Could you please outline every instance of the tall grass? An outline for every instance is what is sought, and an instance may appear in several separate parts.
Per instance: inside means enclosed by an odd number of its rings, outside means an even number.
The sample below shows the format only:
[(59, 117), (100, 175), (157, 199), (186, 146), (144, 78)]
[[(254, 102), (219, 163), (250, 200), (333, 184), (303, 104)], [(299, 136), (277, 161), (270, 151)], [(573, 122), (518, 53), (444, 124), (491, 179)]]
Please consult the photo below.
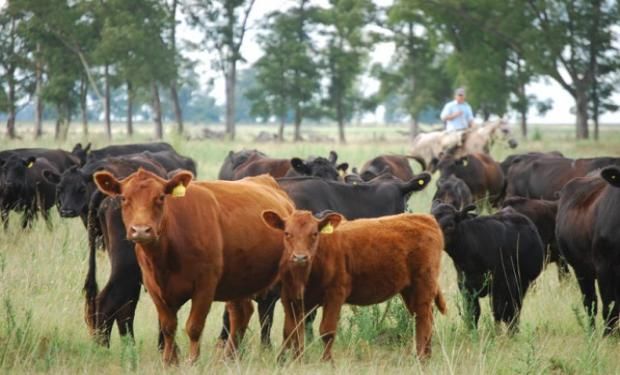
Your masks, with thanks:
[[(257, 319), (253, 318), (240, 361), (220, 361), (215, 345), (221, 324), (222, 303), (213, 304), (202, 339), (201, 359), (193, 366), (182, 363), (177, 371), (184, 373), (358, 373), (486, 373), (490, 374), (533, 373), (579, 374), (620, 372), (620, 345), (615, 338), (602, 339), (600, 315), (594, 329), (587, 324), (575, 278), (559, 283), (555, 266), (548, 267), (529, 291), (524, 303), (520, 331), (512, 336), (494, 325), (487, 298), (482, 300), (482, 314), (478, 330), (471, 330), (463, 318), (455, 272), (450, 257), (443, 257), (441, 285), (450, 309), (446, 317), (436, 313), (433, 342), (433, 357), (421, 363), (415, 356), (414, 327), (399, 297), (374, 307), (344, 307), (334, 350), (334, 364), (320, 362), (322, 343), (318, 337), (308, 344), (304, 360), (279, 364), (276, 358), (281, 337), (283, 319), (281, 307), (277, 307), (272, 338), (276, 347), (272, 350), (261, 349)], [(83, 316), (83, 300), (81, 288), (87, 267), (87, 241), (85, 231), (79, 219), (62, 219), (52, 210), (52, 230), (39, 220), (31, 230), (21, 231), (18, 215), (11, 214), (9, 230), (0, 232), (0, 373), (153, 373), (163, 371), (157, 347), (157, 314), (147, 294), (142, 291), (135, 322), (136, 343), (122, 341), (114, 330), (110, 349), (97, 346), (88, 335)], [(201, 179), (214, 179), (228, 150), (245, 147), (258, 148), (274, 156), (289, 157), (293, 155), (326, 155), (330, 149), (338, 150), (340, 159), (357, 167), (376, 154), (407, 152), (407, 143), (402, 135), (394, 134), (395, 128), (376, 128), (352, 130), (349, 144), (254, 144), (247, 142), (255, 128), (244, 129), (238, 142), (188, 141), (175, 137), (169, 139), (178, 150), (197, 159)], [(556, 149), (572, 157), (619, 154), (620, 133), (607, 129), (600, 143), (571, 141), (572, 130), (549, 130), (535, 140), (522, 143), (518, 151)], [(409, 207), (416, 212), (428, 212), (434, 189), (434, 185), (412, 196)], [(183, 329), (189, 305), (180, 311), (177, 339), (183, 355), (187, 354), (188, 341)], [(110, 272), (106, 253), (98, 252), (98, 282), (103, 287)], [(34, 147), (34, 142), (2, 140), (0, 148)], [(45, 139), (35, 145), (70, 148), (78, 136), (61, 145)], [(492, 152), (498, 160), (512, 152), (499, 146)], [(388, 141), (374, 142), (383, 135)]]

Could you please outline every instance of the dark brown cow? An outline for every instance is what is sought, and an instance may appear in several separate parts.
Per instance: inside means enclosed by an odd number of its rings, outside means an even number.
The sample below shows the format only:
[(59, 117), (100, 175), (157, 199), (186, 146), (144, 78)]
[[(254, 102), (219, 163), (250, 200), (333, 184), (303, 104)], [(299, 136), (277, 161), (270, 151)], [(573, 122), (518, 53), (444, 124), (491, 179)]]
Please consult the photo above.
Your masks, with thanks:
[(411, 158), (418, 160), (424, 169), (423, 161), (421, 161), (415, 157), (410, 156), (392, 155), (380, 155), (368, 161), (362, 166), (360, 174), (363, 181), (368, 181), (386, 172), (387, 167), (387, 171), (396, 177), (404, 181), (408, 181), (412, 179), (414, 175), (413, 171), (409, 163), (408, 159)]
[(582, 293), (584, 306), (593, 324), (597, 313), (597, 299), (595, 285), (596, 280), (603, 305), (603, 317), (605, 321), (604, 334), (617, 333), (620, 314), (620, 234), (620, 168), (612, 166), (602, 170), (600, 176), (583, 177), (573, 179), (561, 190), (557, 218), (556, 231), (559, 247), (574, 271)]
[(234, 170), (232, 180), (236, 180), (250, 176), (257, 176), (263, 174), (269, 174), (275, 178), (285, 176), (291, 167), (290, 159), (281, 159), (268, 157), (261, 153), (256, 152), (252, 154), (241, 164)]
[(422, 357), (430, 355), (433, 314), (432, 307), (434, 302), (443, 314), (447, 310), (439, 285), (440, 264), (444, 245), (441, 230), (431, 215), (403, 214), (373, 219), (362, 219), (346, 222), (340, 214), (330, 213), (319, 219), (315, 219), (310, 211), (295, 211), (291, 216), (284, 216), (274, 211), (265, 211), (262, 216), (267, 225), (284, 233), (284, 251), (279, 270), (282, 287), (281, 299), (285, 312), (284, 338), (286, 347), (293, 346), (296, 358), (303, 354), (304, 338), (304, 318), (306, 311), (322, 305), (323, 311), (320, 332), (325, 345), (323, 360), (331, 360), (331, 348), (335, 336), (342, 304), (367, 305), (380, 303), (400, 293), (409, 312), (415, 316), (417, 354)]
[(293, 204), (270, 176), (262, 176), (236, 181), (191, 182), (192, 174), (182, 170), (167, 181), (145, 170), (139, 171), (120, 181), (107, 171), (94, 174), (98, 189), (110, 196), (121, 196), (122, 215), (128, 238), (136, 243), (135, 249), (144, 284), (156, 306), (164, 339), (163, 359), (166, 364), (178, 362), (174, 340), (177, 324), (177, 311), (190, 299), (192, 303), (186, 328), (190, 341), (189, 361), (193, 362), (199, 357), (199, 341), (212, 301), (226, 301), (231, 323), (231, 334), (226, 346), (226, 353), (231, 356), (245, 331), (253, 309), (249, 298), (274, 284), (283, 249), (281, 233), (264, 230), (261, 213), (270, 208), (283, 216), (293, 211)]
[(484, 198), (488, 195), (490, 203), (495, 206), (502, 195), (504, 184), (504, 176), (499, 164), (488, 155), (483, 153), (475, 153), (459, 158), (455, 158), (449, 154), (444, 155), (438, 164), (437, 168), (441, 174), (441, 178), (446, 178), (451, 175), (453, 175), (463, 180), (471, 190), (472, 195), (475, 200), (480, 200)]

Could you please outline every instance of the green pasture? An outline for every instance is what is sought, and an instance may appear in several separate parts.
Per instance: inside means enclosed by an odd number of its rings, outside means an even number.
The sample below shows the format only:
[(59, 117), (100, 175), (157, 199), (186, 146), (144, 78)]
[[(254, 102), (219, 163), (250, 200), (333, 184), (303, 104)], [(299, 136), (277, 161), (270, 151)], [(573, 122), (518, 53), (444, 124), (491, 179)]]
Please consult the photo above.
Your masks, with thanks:
[[(113, 331), (110, 349), (97, 346), (89, 337), (83, 317), (83, 298), (81, 290), (87, 269), (87, 236), (80, 219), (61, 219), (53, 208), (51, 229), (39, 220), (31, 230), (23, 231), (19, 227), (19, 217), (13, 213), (8, 231), (0, 231), (0, 373), (126, 373), (239, 373), (243, 374), (284, 373), (291, 374), (341, 373), (374, 374), (378, 373), (473, 374), (551, 373), (560, 374), (620, 373), (620, 341), (614, 337), (602, 339), (600, 315), (595, 330), (586, 325), (579, 291), (574, 277), (564, 282), (559, 282), (555, 266), (549, 266), (526, 295), (519, 333), (511, 336), (493, 324), (487, 300), (483, 300), (483, 313), (478, 331), (469, 331), (460, 314), (460, 301), (452, 262), (446, 254), (443, 259), (441, 285), (448, 302), (448, 315), (435, 315), (432, 358), (421, 363), (413, 354), (412, 327), (400, 299), (367, 308), (344, 308), (333, 353), (334, 363), (321, 363), (322, 342), (318, 339), (308, 344), (305, 357), (301, 362), (277, 363), (276, 358), (281, 340), (283, 313), (278, 305), (272, 337), (275, 347), (271, 350), (260, 348), (258, 321), (254, 316), (239, 361), (222, 360), (214, 348), (221, 325), (222, 303), (213, 304), (202, 339), (202, 354), (197, 364), (191, 366), (183, 362), (178, 368), (163, 369), (157, 347), (157, 314), (149, 297), (143, 290), (136, 314), (136, 344), (120, 340), (117, 331)], [(261, 130), (276, 132), (276, 127), (243, 126), (238, 128), (239, 141), (189, 140), (168, 133), (166, 139), (181, 153), (192, 157), (198, 162), (198, 178), (214, 179), (228, 150), (255, 147), (275, 157), (326, 155), (332, 149), (338, 150), (339, 160), (359, 167), (373, 156), (384, 153), (403, 153), (409, 150), (405, 127), (364, 126), (348, 128), (346, 146), (334, 142), (310, 143), (253, 143), (252, 138)], [(600, 142), (588, 141), (575, 142), (573, 127), (563, 126), (531, 127), (529, 141), (522, 140), (517, 151), (558, 150), (571, 157), (620, 155), (620, 126), (603, 127)], [(30, 132), (22, 132), (22, 140), (10, 141), (0, 138), (0, 149), (37, 146), (71, 148), (77, 141), (84, 142), (77, 125), (67, 142), (55, 143), (48, 134), (42, 141), (33, 142)], [(435, 188), (433, 183), (424, 191), (413, 195), (409, 203), (413, 212), (428, 212)], [(184, 327), (189, 304), (180, 312), (177, 338), (183, 359), (187, 353), (188, 342)], [(97, 252), (99, 289), (105, 285), (110, 270), (105, 252)], [(338, 138), (335, 127), (314, 126), (302, 129)], [(512, 151), (499, 144), (493, 148), (493, 156), (500, 161)], [(107, 144), (96, 125), (90, 138), (97, 147)], [(133, 141), (149, 140), (151, 127), (139, 127), (139, 133)], [(114, 136), (116, 142), (130, 142), (120, 130)], [(198, 127), (188, 126), (191, 131), (200, 131)], [(420, 167), (412, 162), (415, 171)]]

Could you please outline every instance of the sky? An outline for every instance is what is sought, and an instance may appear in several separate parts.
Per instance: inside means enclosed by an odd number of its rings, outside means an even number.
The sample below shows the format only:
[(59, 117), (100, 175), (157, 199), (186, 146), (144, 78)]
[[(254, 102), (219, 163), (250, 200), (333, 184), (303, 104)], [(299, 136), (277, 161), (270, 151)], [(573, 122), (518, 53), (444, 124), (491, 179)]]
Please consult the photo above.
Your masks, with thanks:
[[(529, 84), (526, 88), (527, 94), (534, 94), (541, 100), (551, 99), (554, 107), (543, 117), (539, 116), (534, 109), (530, 110), (529, 119), (531, 123), (550, 124), (575, 124), (575, 115), (570, 110), (575, 104), (573, 98), (553, 80), (541, 78), (536, 82)], [(248, 32), (241, 49), (241, 53), (248, 62), (238, 65), (242, 69), (248, 67), (262, 56), (262, 52), (256, 40), (258, 29), (257, 25), (264, 16), (275, 10), (284, 10), (294, 5), (296, 1), (286, 0), (257, 0), (250, 16), (249, 23), (252, 27)], [(191, 54), (191, 57), (196, 58), (201, 62), (198, 67), (199, 73), (205, 82), (209, 79), (214, 79), (214, 88), (211, 93), (216, 99), (218, 103), (223, 103), (225, 97), (224, 82), (223, 78), (218, 76), (209, 66), (209, 52)], [(385, 43), (375, 47), (371, 54), (371, 64), (376, 62), (387, 63), (392, 54), (393, 46)], [(180, 38), (198, 42), (201, 36), (184, 25), (180, 25), (178, 34)], [(378, 82), (370, 78), (364, 78), (361, 86), (370, 94), (378, 88)], [(620, 123), (620, 113), (606, 114), (601, 117), (601, 123)], [(375, 115), (366, 116), (365, 121), (374, 122), (382, 120), (382, 111), (380, 108)], [(312, 4), (324, 6), (328, 4), (328, 0), (311, 0)], [(376, 4), (383, 6), (391, 4), (392, 0), (375, 0)], [(617, 93), (614, 97), (616, 101), (620, 101), (620, 97)], [(512, 120), (517, 121), (513, 116)]]

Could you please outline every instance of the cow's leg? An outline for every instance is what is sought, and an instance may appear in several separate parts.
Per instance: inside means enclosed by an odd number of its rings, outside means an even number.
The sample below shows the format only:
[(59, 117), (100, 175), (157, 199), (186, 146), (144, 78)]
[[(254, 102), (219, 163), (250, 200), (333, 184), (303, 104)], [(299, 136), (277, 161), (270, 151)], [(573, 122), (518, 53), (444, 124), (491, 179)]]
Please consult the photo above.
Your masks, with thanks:
[(304, 331), (303, 327), (304, 323), (304, 310), (300, 301), (290, 301), (284, 297), (281, 300), (285, 317), (283, 331), (283, 347), (279, 356), (278, 355), (279, 361), (283, 359), (286, 350), (292, 347), (294, 352), (294, 358), (296, 359), (300, 357), (304, 350)]
[(253, 310), (252, 302), (248, 299), (240, 299), (242, 300), (229, 301), (226, 305), (230, 318), (230, 325), (231, 329), (227, 343), (225, 352), (228, 357), (234, 356), (242, 340), (249, 323)]
[(306, 313), (305, 326), (305, 331), (306, 339), (310, 342), (314, 340), (313, 325), (314, 322), (316, 318), (318, 312), (317, 308), (312, 310)]
[(178, 364), (178, 357), (177, 348), (175, 342), (175, 335), (178, 323), (177, 314), (178, 309), (172, 309), (168, 306), (155, 302), (158, 313), (161, 331), (164, 338), (163, 361), (165, 365)]
[(207, 283), (201, 283), (203, 288), (197, 288), (191, 300), (191, 309), (186, 324), (186, 332), (190, 340), (189, 355), (188, 360), (192, 365), (198, 359), (200, 352), (200, 339), (208, 313), (215, 295), (216, 280), (212, 280)]
[(416, 351), (419, 358), (425, 358), (431, 355), (431, 342), (433, 318), (432, 309), (434, 302), (436, 288), (430, 287), (436, 283), (432, 279), (431, 284), (424, 280), (416, 280), (415, 287), (409, 287), (402, 291), (401, 295), (409, 313), (415, 316), (416, 330)]
[(595, 324), (595, 320), (597, 313), (597, 300), (595, 288), (595, 277), (594, 273), (589, 270), (574, 268), (577, 280), (582, 293), (582, 299), (584, 307), (589, 318), (590, 324), (593, 328)]
[(225, 309), (222, 318), (223, 324), (218, 340), (218, 346), (224, 347), (228, 339), (230, 330), (230, 319), (229, 314), (227, 309)]
[(0, 215), (2, 223), (4, 230), (8, 230), (9, 220), (9, 212), (11, 212), (7, 209), (3, 208), (0, 211)]
[(521, 296), (520, 291), (516, 287), (507, 285), (506, 281), (499, 278), (493, 284), (491, 300), (492, 304), (492, 310), (496, 323), (505, 322), (511, 332), (514, 332), (517, 328), (518, 324), (518, 320), (517, 316), (519, 312)]
[(319, 328), (319, 332), (324, 343), (324, 352), (322, 358), (323, 361), (331, 361), (332, 359), (331, 350), (335, 337), (341, 309), (346, 299), (344, 293), (337, 291), (332, 292), (328, 291), (324, 300), (322, 321)]
[(263, 346), (269, 347), (271, 346), (270, 337), (271, 329), (272, 327), (276, 303), (280, 295), (280, 287), (276, 287), (271, 289), (262, 296), (256, 299), (258, 306), (258, 310), (261, 329), (261, 342)]
[(603, 318), (605, 322), (604, 331), (604, 335), (608, 335), (614, 332), (617, 327), (620, 311), (617, 298), (618, 290), (618, 284), (617, 276), (615, 276), (611, 267), (606, 265), (597, 269), (597, 275), (599, 290), (601, 295)]
[(467, 326), (472, 329), (476, 329), (477, 327), (481, 312), (479, 300), (479, 292), (473, 287), (467, 284), (465, 280), (465, 276), (461, 273), (459, 273), (459, 279), (458, 283), (462, 298), (463, 302), (464, 311), (464, 315), (463, 317)]

